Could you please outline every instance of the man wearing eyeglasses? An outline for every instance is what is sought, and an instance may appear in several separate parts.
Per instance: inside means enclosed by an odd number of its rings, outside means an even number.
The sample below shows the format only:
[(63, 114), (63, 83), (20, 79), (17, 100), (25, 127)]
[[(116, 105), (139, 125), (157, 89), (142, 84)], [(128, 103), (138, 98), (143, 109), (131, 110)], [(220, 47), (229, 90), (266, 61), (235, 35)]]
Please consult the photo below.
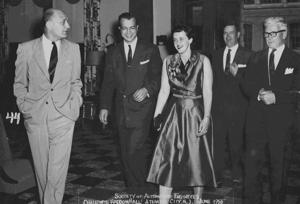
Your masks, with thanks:
[(249, 61), (245, 77), (244, 89), (250, 100), (247, 118), (246, 131), (246, 143), (247, 147), (246, 155), (245, 178), (245, 204), (261, 203), (262, 195), (262, 187), (261, 172), (264, 164), (264, 158), (268, 158), (269, 167), (271, 198), (271, 203), (274, 204), (284, 203), (285, 169), (286, 165), (285, 156), (287, 143), (289, 142), (296, 108), (297, 97), (295, 93), (300, 89), (300, 56), (285, 45), (288, 30), (287, 25), (282, 17), (269, 17), (264, 22), (264, 35), (268, 48), (258, 52), (251, 57)]
[(152, 150), (149, 145), (150, 133), (150, 125), (153, 117), (156, 100), (160, 85), (160, 81), (162, 62), (158, 47), (150, 43), (142, 42), (137, 36), (139, 26), (137, 25), (136, 18), (129, 13), (124, 13), (119, 16), (119, 28), (123, 41), (108, 51), (104, 76), (104, 80), (100, 96), (100, 108), (99, 119), (104, 124), (108, 124), (108, 116), (111, 112), (112, 102), (114, 91), (116, 91), (115, 99), (116, 103), (116, 121), (120, 143), (122, 165), (127, 187), (131, 188), (142, 187), (146, 186), (146, 178), (148, 162)]

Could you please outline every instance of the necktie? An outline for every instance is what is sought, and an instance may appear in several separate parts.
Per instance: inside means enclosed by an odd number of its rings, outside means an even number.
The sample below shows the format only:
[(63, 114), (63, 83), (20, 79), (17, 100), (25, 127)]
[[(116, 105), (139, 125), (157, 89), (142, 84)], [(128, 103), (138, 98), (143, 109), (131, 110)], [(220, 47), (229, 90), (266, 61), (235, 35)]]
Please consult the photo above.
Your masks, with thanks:
[(56, 65), (58, 60), (57, 50), (57, 46), (56, 46), (55, 42), (52, 42), (53, 47), (51, 52), (49, 65), (48, 72), (49, 72), (50, 82), (52, 83), (54, 77)]
[(275, 71), (274, 57), (274, 53), (276, 50), (277, 49), (273, 49), (270, 55), (269, 60), (269, 70), (271, 75), (273, 75)]
[(226, 58), (225, 69), (225, 73), (229, 73), (230, 66), (231, 54), (230, 56), (231, 49), (228, 49), (227, 55)]
[(130, 45), (128, 45), (129, 51), (128, 49), (127, 63), (129, 66), (131, 64), (132, 60), (132, 50)]

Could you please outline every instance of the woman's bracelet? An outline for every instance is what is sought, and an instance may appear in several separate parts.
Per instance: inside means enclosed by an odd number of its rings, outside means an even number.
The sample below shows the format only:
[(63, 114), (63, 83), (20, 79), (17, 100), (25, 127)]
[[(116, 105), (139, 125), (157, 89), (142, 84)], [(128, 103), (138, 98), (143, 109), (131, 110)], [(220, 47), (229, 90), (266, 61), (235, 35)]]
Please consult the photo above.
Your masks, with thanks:
[(204, 116), (203, 119), (206, 118), (208, 118), (210, 121), (211, 116)]

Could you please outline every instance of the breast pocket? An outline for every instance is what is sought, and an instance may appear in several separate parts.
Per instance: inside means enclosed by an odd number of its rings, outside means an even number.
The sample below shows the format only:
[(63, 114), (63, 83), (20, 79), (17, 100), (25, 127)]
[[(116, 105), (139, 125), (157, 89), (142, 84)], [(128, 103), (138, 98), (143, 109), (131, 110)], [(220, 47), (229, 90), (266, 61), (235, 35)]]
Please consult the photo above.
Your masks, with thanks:
[(55, 74), (58, 74), (61, 78), (66, 80), (71, 79), (72, 76), (73, 64), (71, 60), (66, 60), (61, 67), (56, 67), (56, 69), (57, 69)]
[(47, 73), (48, 75), (48, 67), (40, 67), (42, 66), (38, 64), (36, 60), (32, 60), (27, 63), (28, 69), (28, 73), (29, 81), (31, 81), (31, 83), (40, 83), (43, 79), (44, 81)]
[(142, 61), (141, 60), (139, 64), (141, 65), (145, 65), (149, 63), (150, 61), (150, 59), (146, 59)]
[(284, 75), (281, 79), (282, 79), (281, 82), (282, 86), (285, 86), (282, 88), (289, 89), (293, 84), (294, 78), (294, 74), (288, 74)]
[(150, 63), (150, 59), (148, 58), (146, 58), (142, 60), (141, 59), (138, 65), (137, 64), (137, 68), (141, 75), (142, 75), (146, 74)]

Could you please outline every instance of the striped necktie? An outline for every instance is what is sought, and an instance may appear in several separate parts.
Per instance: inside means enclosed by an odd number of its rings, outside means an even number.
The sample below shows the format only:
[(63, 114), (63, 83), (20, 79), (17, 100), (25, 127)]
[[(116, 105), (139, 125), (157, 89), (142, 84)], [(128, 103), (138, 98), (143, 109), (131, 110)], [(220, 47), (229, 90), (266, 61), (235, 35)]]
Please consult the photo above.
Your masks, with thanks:
[(53, 81), (54, 76), (57, 63), (58, 60), (57, 47), (55, 43), (56, 42), (52, 42), (53, 47), (51, 53), (49, 65), (48, 71), (50, 79), (51, 84)]

